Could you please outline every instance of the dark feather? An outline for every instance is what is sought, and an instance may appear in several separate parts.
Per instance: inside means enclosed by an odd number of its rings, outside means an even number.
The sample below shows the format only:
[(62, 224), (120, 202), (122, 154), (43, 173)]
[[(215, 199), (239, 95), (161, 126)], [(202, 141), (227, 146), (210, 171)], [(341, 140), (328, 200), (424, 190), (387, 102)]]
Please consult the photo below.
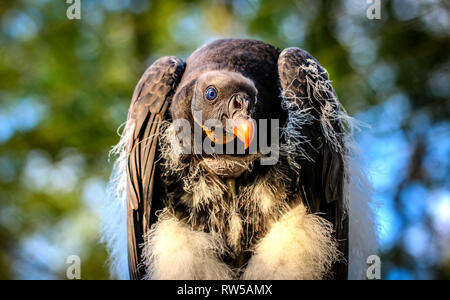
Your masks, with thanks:
[[(321, 130), (320, 120), (323, 108), (327, 101), (335, 101), (336, 97), (331, 87), (329, 91), (311, 91), (311, 85), (306, 81), (315, 79), (307, 73), (307, 68), (313, 61), (319, 69), (320, 76), (317, 80), (328, 81), (328, 77), (318, 62), (307, 52), (298, 48), (288, 48), (282, 52), (278, 61), (281, 88), (284, 92), (294, 96), (291, 101), (298, 101), (300, 109), (308, 109), (312, 116), (311, 122), (303, 127), (302, 134), (309, 140), (309, 144), (305, 144), (305, 151), (312, 160), (305, 159), (299, 162), (301, 168), (297, 182), (298, 182), (303, 199), (312, 213), (320, 212), (325, 214), (325, 218), (333, 223), (336, 233), (336, 237), (340, 244), (340, 249), (344, 256), (346, 261), (338, 262), (334, 268), (334, 279), (347, 279), (348, 243), (348, 219), (345, 207), (343, 189), (345, 177), (344, 159), (343, 157), (345, 150), (339, 151), (326, 138)], [(343, 146), (342, 134), (345, 129), (338, 118), (331, 121), (334, 132), (338, 138), (338, 143)], [(338, 110), (338, 104), (334, 102), (332, 107)]]
[(158, 141), (158, 133), (171, 99), (184, 71), (185, 63), (175, 57), (165, 57), (158, 60), (147, 69), (140, 80), (134, 92), (128, 116), (127, 126), (134, 126), (133, 138), (127, 143), (127, 152), (128, 156), (127, 173), (128, 180), (127, 187), (127, 207), (128, 249), (130, 276), (133, 279), (141, 279), (145, 274), (140, 262), (141, 251), (140, 246), (143, 242), (143, 237), (150, 226), (155, 221), (150, 219), (152, 215), (152, 200), (154, 188), (155, 174), (157, 169), (155, 163)]

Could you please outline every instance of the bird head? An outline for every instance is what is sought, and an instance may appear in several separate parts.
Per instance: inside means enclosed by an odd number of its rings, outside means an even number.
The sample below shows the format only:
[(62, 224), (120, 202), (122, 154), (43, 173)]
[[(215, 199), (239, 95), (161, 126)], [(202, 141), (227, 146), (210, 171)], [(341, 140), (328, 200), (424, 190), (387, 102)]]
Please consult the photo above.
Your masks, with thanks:
[(237, 137), (244, 145), (245, 150), (250, 146), (255, 134), (255, 127), (252, 116), (257, 99), (257, 89), (251, 80), (238, 73), (227, 71), (209, 71), (200, 75), (195, 84), (191, 105), (191, 109), (194, 121), (201, 126), (208, 137), (216, 144), (225, 144), (232, 141)]

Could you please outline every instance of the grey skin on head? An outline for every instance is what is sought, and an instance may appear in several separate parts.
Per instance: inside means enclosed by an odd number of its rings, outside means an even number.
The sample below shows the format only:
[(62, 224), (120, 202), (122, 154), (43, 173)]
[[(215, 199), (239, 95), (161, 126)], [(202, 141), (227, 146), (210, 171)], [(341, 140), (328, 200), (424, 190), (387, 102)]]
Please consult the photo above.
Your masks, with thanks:
[[(178, 218), (194, 229), (207, 232), (215, 230), (207, 216), (214, 208), (216, 212), (221, 209), (212, 202), (199, 209), (186, 200), (191, 193), (183, 181), (195, 168), (205, 180), (225, 185), (229, 188), (224, 201), (232, 201), (233, 197), (239, 200), (239, 193), (269, 171), (283, 172), (289, 180), (286, 186), (286, 202), (293, 206), (297, 200), (302, 202), (310, 213), (318, 213), (333, 225), (334, 235), (343, 258), (333, 263), (330, 278), (347, 279), (348, 235), (348, 219), (344, 203), (345, 159), (346, 149), (344, 141), (345, 130), (339, 119), (330, 119), (328, 131), (324, 131), (322, 122), (324, 110), (329, 114), (338, 113), (339, 107), (332, 88), (315, 92), (310, 89), (318, 81), (329, 82), (326, 73), (315, 59), (307, 52), (299, 48), (288, 48), (281, 52), (278, 48), (259, 41), (246, 39), (223, 39), (207, 44), (193, 52), (185, 62), (175, 57), (163, 57), (152, 64), (146, 71), (135, 89), (128, 116), (127, 126), (133, 130), (127, 144), (127, 155), (128, 251), (130, 275), (133, 280), (145, 277), (146, 269), (143, 265), (141, 255), (144, 237), (158, 220), (158, 211), (170, 208)], [(209, 138), (213, 143), (224, 144), (234, 141), (238, 147), (248, 148), (261, 132), (256, 132), (255, 124), (262, 119), (278, 119), (281, 128), (292, 122), (292, 115), (283, 103), (283, 97), (290, 107), (307, 113), (303, 125), (297, 127), (298, 133), (306, 142), (302, 146), (303, 156), (297, 155), (294, 162), (282, 154), (275, 166), (264, 166), (259, 163), (260, 154), (219, 155), (187, 154), (181, 157), (185, 167), (181, 170), (164, 171), (165, 159), (161, 154), (163, 123), (172, 123), (178, 119), (188, 120), (193, 129), (199, 126), (204, 138)], [(259, 224), (252, 224), (252, 218), (247, 218), (248, 222), (245, 226), (254, 229), (252, 237), (242, 235), (242, 244), (238, 247), (230, 247), (230, 253), (221, 257), (223, 262), (237, 269), (243, 268), (249, 260), (253, 246), (265, 233), (268, 227), (263, 218), (258, 219)], [(206, 121), (212, 119), (219, 120), (222, 134), (216, 133), (217, 129), (207, 125)], [(218, 222), (225, 227), (227, 223), (227, 212), (221, 212)], [(318, 67), (318, 76), (312, 76), (308, 73)], [(280, 134), (280, 143), (287, 143), (285, 135)], [(333, 145), (329, 138), (330, 133), (336, 138)], [(201, 111), (201, 118), (196, 117)]]

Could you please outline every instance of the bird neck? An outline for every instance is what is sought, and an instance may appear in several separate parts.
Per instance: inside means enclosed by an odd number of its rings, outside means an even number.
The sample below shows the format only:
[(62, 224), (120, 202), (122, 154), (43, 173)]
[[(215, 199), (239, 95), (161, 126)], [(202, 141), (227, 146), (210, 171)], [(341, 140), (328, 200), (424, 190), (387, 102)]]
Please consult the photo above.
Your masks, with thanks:
[(228, 180), (227, 178), (225, 184), (226, 182), (228, 196), (231, 201), (236, 195), (236, 179), (232, 178), (229, 178)]

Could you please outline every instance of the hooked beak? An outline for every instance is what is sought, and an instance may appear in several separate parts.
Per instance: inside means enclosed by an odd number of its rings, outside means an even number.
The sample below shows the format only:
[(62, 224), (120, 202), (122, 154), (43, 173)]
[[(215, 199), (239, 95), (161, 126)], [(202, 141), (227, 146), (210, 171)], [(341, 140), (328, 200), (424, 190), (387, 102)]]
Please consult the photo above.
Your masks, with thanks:
[(253, 141), (255, 132), (255, 128), (253, 120), (241, 117), (235, 120), (231, 120), (231, 127), (232, 133), (225, 132), (225, 134), (220, 136), (213, 131), (207, 129), (207, 128), (203, 127), (207, 135), (214, 143), (221, 144), (225, 144), (235, 139), (236, 137), (244, 143), (245, 150), (247, 149)]
[(232, 126), (234, 133), (244, 144), (245, 149), (247, 149), (250, 145), (253, 140), (255, 132), (255, 127), (253, 121), (249, 119), (241, 117), (239, 118), (233, 122)]

